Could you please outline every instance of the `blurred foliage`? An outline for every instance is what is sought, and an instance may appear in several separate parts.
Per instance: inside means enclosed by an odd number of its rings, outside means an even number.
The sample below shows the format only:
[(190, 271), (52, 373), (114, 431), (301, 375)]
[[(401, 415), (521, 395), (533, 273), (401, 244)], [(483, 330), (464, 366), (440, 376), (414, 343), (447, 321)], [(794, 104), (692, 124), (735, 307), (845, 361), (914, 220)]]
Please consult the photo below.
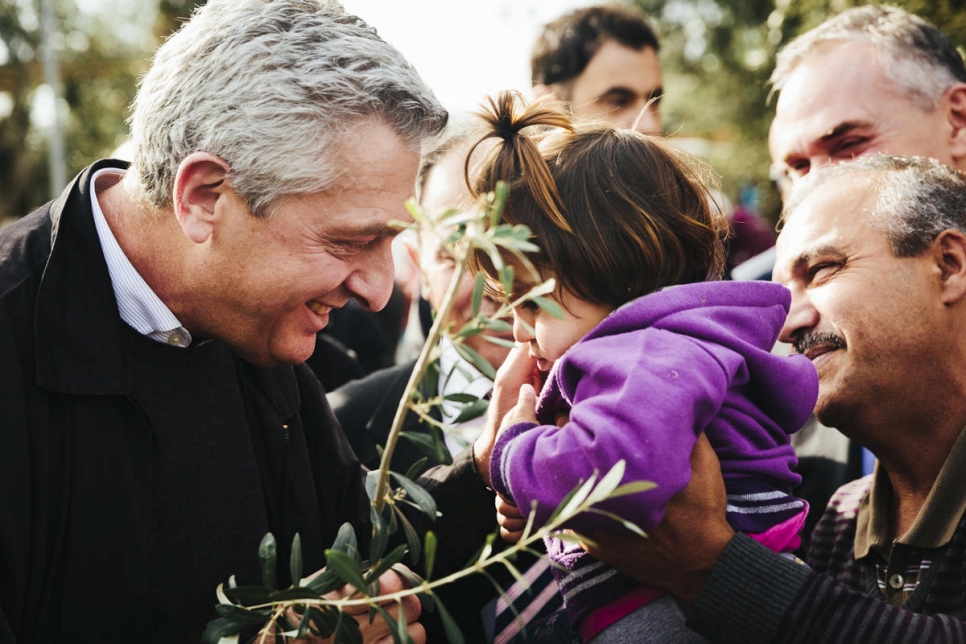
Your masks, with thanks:
[[(126, 139), (128, 108), (134, 96), (137, 80), (147, 67), (151, 54), (162, 38), (176, 28), (178, 20), (188, 15), (196, 3), (190, 0), (163, 0), (155, 6), (112, 0), (79, 2), (75, 0), (53, 0), (57, 33), (54, 43), (59, 59), (64, 136), (67, 150), (67, 173), (70, 178), (93, 160), (109, 155)], [(44, 83), (40, 4), (37, 0), (14, 0), (0, 3), (0, 196), (0, 222), (23, 216), (55, 195), (49, 194), (48, 133), (32, 124), (31, 113), (36, 108), (37, 88)], [(89, 11), (95, 4), (99, 11)]]
[[(853, 0), (761, 0), (634, 0), (651, 18), (661, 37), (661, 59), (665, 77), (664, 119), (667, 131), (679, 137), (695, 137), (695, 145), (688, 148), (709, 161), (722, 177), (722, 187), (730, 200), (737, 201), (742, 188), (754, 186), (760, 212), (775, 221), (780, 205), (779, 195), (768, 178), (769, 160), (767, 145), (768, 128), (774, 113), (774, 100), (767, 102), (770, 87), (766, 84), (779, 48), (797, 35), (818, 25), (827, 17), (850, 7), (870, 3)], [(966, 48), (966, 8), (963, 0), (900, 0), (888, 3), (919, 15), (941, 28), (962, 51)]]
[[(767, 103), (767, 82), (778, 47), (796, 35), (820, 23), (827, 16), (864, 2), (855, 0), (629, 0), (649, 12), (662, 38), (662, 62), (665, 72), (665, 118), (667, 130), (694, 143), (689, 149), (710, 161), (722, 176), (722, 186), (730, 200), (737, 201), (741, 190), (754, 186), (761, 212), (775, 218), (780, 202), (768, 178), (767, 130), (774, 108)], [(119, 0), (55, 0), (63, 97), (69, 108), (65, 131), (69, 177), (91, 161), (109, 154), (125, 139), (128, 110), (138, 79), (158, 43), (199, 3), (192, 0), (158, 0), (152, 3), (131, 3)], [(51, 197), (48, 189), (47, 135), (31, 125), (30, 114), (36, 88), (43, 83), (38, 0), (8, 0), (0, 4), (0, 196), (0, 220), (22, 216)], [(966, 45), (966, 0), (899, 0), (892, 3), (925, 17), (945, 31), (962, 50)], [(96, 14), (78, 8), (95, 5), (102, 9)]]

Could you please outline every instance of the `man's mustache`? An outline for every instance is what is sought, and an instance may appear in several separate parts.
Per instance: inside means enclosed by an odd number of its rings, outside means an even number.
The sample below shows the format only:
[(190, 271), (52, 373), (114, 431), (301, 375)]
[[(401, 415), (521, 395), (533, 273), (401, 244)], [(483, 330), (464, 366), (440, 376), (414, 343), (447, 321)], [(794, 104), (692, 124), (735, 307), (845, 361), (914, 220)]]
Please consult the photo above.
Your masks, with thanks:
[(830, 346), (836, 349), (842, 349), (846, 348), (846, 342), (842, 337), (829, 332), (806, 333), (794, 342), (793, 347), (796, 353), (804, 354), (813, 347), (818, 346)]

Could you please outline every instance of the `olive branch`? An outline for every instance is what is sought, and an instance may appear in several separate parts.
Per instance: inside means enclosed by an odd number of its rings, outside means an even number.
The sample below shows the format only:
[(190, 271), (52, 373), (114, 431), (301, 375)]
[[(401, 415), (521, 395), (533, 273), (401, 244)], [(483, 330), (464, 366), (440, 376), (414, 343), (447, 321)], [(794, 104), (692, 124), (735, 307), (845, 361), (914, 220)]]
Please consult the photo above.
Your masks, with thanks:
[[(238, 586), (233, 577), (216, 589), (218, 618), (209, 622), (202, 639), (207, 644), (237, 642), (242, 630), (260, 626), (254, 641), (263, 642), (272, 636), (299, 639), (312, 635), (352, 644), (363, 642), (357, 620), (341, 610), (351, 606), (368, 605), (370, 620), (378, 613), (388, 622), (396, 644), (410, 644), (403, 610), (395, 620), (383, 606), (417, 594), (427, 610), (438, 610), (449, 642), (462, 644), (463, 634), (435, 592), (439, 588), (474, 573), (487, 576), (499, 592), (503, 592), (488, 571), (493, 566), (504, 566), (515, 579), (527, 583), (512, 561), (521, 551), (540, 555), (532, 546), (548, 536), (588, 542), (587, 538), (562, 530), (574, 516), (587, 512), (604, 514), (643, 536), (640, 528), (595, 506), (604, 500), (651, 489), (655, 484), (641, 481), (620, 485), (625, 470), (622, 460), (598, 480), (596, 474), (572, 491), (541, 528), (533, 530), (535, 514), (532, 510), (520, 541), (494, 553), (495, 532), (489, 536), (474, 559), (463, 570), (432, 580), (438, 539), (431, 530), (420, 537), (402, 508), (408, 505), (435, 521), (438, 513), (434, 499), (414, 479), (425, 459), (413, 465), (405, 475), (390, 471), (390, 463), (408, 411), (445, 431), (445, 426), (431, 416), (429, 411), (445, 399), (437, 396), (423, 397), (418, 386), (429, 373), (433, 379), (429, 391), (437, 391), (439, 341), (446, 333), (461, 357), (493, 380), (494, 368), (481, 356), (463, 343), (466, 338), (492, 331), (510, 330), (506, 319), (514, 307), (529, 299), (552, 315), (564, 316), (557, 303), (543, 297), (554, 290), (554, 280), (546, 280), (512, 300), (505, 298), (493, 316), (479, 313), (486, 284), (482, 274), (476, 274), (472, 299), (472, 318), (457, 330), (446, 324), (461, 280), (474, 252), (484, 252), (497, 270), (504, 293), (513, 293), (514, 267), (503, 260), (507, 252), (538, 281), (540, 276), (526, 255), (537, 251), (526, 226), (499, 223), (507, 192), (502, 182), (495, 191), (482, 197), (478, 208), (467, 213), (451, 209), (433, 217), (411, 201), (407, 205), (414, 223), (397, 225), (417, 231), (433, 229), (456, 264), (454, 273), (396, 411), (378, 469), (369, 473), (366, 479), (372, 529), (368, 560), (362, 558), (356, 533), (350, 524), (343, 524), (331, 548), (326, 550), (326, 568), (314, 577), (303, 578), (300, 536), (295, 534), (289, 563), (291, 580), (300, 580), (292, 587), (279, 590), (276, 580), (276, 541), (271, 532), (264, 537), (258, 550), (263, 586)], [(445, 397), (464, 406), (456, 421), (484, 413), (487, 402), (462, 393)], [(391, 569), (409, 579), (409, 589), (380, 595), (379, 576)], [(425, 578), (400, 565), (407, 554), (414, 567), (422, 557)], [(388, 551), (391, 537), (402, 528), (406, 542)], [(330, 595), (348, 584), (356, 591), (347, 597)], [(484, 335), (488, 341), (513, 346), (504, 339)]]

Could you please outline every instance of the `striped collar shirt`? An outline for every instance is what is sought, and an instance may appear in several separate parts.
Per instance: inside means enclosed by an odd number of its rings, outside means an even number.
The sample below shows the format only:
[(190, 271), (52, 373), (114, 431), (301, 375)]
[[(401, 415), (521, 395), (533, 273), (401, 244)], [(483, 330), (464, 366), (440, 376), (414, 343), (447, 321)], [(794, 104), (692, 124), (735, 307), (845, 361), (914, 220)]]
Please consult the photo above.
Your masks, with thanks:
[(119, 182), (125, 173), (114, 168), (107, 168), (97, 172), (91, 179), (92, 187), (91, 198), (94, 221), (116, 298), (121, 319), (138, 332), (156, 341), (183, 348), (189, 346), (192, 340), (190, 333), (183, 326), (171, 310), (166, 306), (138, 272), (124, 253), (114, 235), (99, 204), (97, 194)]

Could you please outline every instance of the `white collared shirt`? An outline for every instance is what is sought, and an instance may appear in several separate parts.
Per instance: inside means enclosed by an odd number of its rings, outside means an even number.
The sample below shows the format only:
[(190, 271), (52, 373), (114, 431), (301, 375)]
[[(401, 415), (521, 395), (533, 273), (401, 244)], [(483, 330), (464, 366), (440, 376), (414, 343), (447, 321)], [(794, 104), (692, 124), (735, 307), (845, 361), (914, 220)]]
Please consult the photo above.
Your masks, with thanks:
[[(445, 335), (440, 342), (441, 351), (440, 362), (441, 375), (439, 381), (439, 395), (444, 396), (456, 393), (462, 393), (481, 398), (489, 394), (494, 383), (471, 364), (460, 357), (451, 341)], [(442, 419), (448, 426), (445, 436), (445, 443), (454, 456), (478, 437), (486, 423), (486, 413), (480, 416), (456, 425), (451, 424), (464, 408), (463, 404), (444, 400), (440, 408)]]
[(108, 174), (123, 175), (125, 171), (114, 168), (105, 168), (95, 173), (91, 180), (91, 198), (94, 221), (111, 280), (121, 319), (140, 333), (159, 342), (184, 348), (189, 346), (192, 340), (191, 336), (172, 312), (148, 285), (126, 256), (117, 241), (108, 223), (97, 199), (99, 179)]

